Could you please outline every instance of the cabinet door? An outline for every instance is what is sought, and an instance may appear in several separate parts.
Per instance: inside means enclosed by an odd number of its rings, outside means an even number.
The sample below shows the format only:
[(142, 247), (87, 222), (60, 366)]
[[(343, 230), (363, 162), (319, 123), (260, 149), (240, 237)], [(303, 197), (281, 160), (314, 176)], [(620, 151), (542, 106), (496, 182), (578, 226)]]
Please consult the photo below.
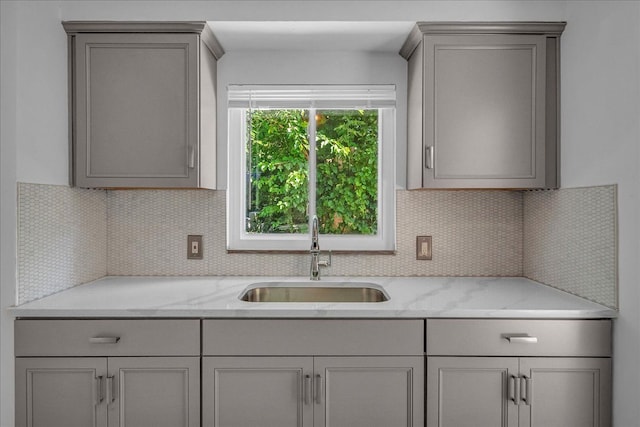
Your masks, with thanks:
[(529, 403), (520, 405), (520, 427), (608, 427), (611, 423), (611, 359), (605, 358), (521, 358), (520, 363), (521, 374), (529, 380), (523, 395), (523, 400)]
[(111, 427), (200, 427), (200, 364), (199, 357), (146, 357), (120, 358), (114, 357), (108, 359), (109, 369), (109, 378), (107, 382), (109, 406), (108, 420)]
[(101, 379), (105, 379), (107, 374), (107, 362), (105, 358), (16, 358), (16, 427), (107, 427), (107, 406), (103, 395), (104, 388)]
[(424, 50), (425, 83), (424, 106), (424, 153), (423, 186), (435, 188), (459, 187), (478, 188), (506, 188), (543, 187), (545, 183), (545, 116), (546, 38), (541, 35), (443, 35), (425, 37)]
[(518, 423), (518, 412), (515, 400), (515, 378), (518, 374), (518, 358), (463, 357), (427, 357), (427, 397), (426, 401), (427, 427), (516, 427)]
[(309, 357), (203, 357), (203, 426), (208, 427), (311, 427), (313, 422), (312, 389), (313, 358)]
[(198, 58), (199, 40), (197, 34), (78, 34), (75, 38), (75, 107), (74, 157), (75, 163), (75, 184), (84, 187), (181, 187), (197, 185), (196, 156), (198, 149)]
[(314, 427), (412, 427), (421, 427), (424, 422), (423, 408), (424, 400), (424, 356), (410, 357), (314, 357)]

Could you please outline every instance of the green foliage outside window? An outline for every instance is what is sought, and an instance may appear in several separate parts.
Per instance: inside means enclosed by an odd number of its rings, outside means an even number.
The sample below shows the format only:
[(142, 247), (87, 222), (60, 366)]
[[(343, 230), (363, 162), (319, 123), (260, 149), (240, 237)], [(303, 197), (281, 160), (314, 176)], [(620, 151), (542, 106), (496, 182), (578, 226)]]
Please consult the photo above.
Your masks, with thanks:
[[(320, 224), (320, 232), (326, 234), (350, 234), (371, 235), (377, 232), (378, 149), (378, 110), (318, 110), (316, 114), (316, 153), (317, 157), (316, 208)], [(250, 143), (248, 147), (247, 214), (248, 218), (247, 231), (261, 233), (308, 233), (308, 167), (309, 145), (307, 134), (308, 110), (257, 110), (248, 114), (248, 126), (250, 130)]]

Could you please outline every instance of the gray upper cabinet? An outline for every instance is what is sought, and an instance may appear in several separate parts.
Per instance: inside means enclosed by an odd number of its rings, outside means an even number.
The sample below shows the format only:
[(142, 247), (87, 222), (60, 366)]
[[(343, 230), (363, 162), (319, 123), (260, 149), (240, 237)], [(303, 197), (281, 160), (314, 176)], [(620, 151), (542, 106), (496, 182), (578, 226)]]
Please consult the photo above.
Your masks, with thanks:
[(69, 35), (70, 60), (72, 184), (80, 187), (215, 188), (216, 138), (216, 63), (223, 51), (205, 22), (161, 23), (63, 22), (63, 26)]
[(559, 186), (558, 154), (559, 146), (558, 108), (559, 104), (559, 37), (566, 23), (418, 23), (399, 52), (408, 60), (408, 144), (407, 185), (409, 189), (424, 188), (551, 188)]

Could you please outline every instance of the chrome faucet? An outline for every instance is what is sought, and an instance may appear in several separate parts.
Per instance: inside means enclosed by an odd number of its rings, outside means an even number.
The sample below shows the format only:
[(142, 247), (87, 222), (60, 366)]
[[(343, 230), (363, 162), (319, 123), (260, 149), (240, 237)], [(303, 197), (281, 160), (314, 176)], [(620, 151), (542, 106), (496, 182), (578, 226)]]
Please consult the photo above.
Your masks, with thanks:
[(331, 265), (331, 252), (329, 252), (329, 258), (326, 260), (320, 260), (320, 255), (321, 253), (318, 240), (319, 229), (318, 223), (318, 219), (315, 214), (312, 219), (311, 236), (311, 244), (310, 253), (311, 257), (310, 276), (310, 280), (320, 280), (320, 267), (326, 267)]

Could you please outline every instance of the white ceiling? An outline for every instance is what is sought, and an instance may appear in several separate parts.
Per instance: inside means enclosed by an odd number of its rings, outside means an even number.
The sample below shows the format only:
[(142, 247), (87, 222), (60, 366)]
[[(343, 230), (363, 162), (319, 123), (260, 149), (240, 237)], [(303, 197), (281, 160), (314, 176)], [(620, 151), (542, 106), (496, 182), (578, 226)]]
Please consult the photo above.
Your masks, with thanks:
[(209, 21), (209, 25), (226, 52), (266, 50), (313, 51), (335, 51), (398, 52), (415, 23), (402, 21), (386, 22), (304, 21), (234, 21)]

